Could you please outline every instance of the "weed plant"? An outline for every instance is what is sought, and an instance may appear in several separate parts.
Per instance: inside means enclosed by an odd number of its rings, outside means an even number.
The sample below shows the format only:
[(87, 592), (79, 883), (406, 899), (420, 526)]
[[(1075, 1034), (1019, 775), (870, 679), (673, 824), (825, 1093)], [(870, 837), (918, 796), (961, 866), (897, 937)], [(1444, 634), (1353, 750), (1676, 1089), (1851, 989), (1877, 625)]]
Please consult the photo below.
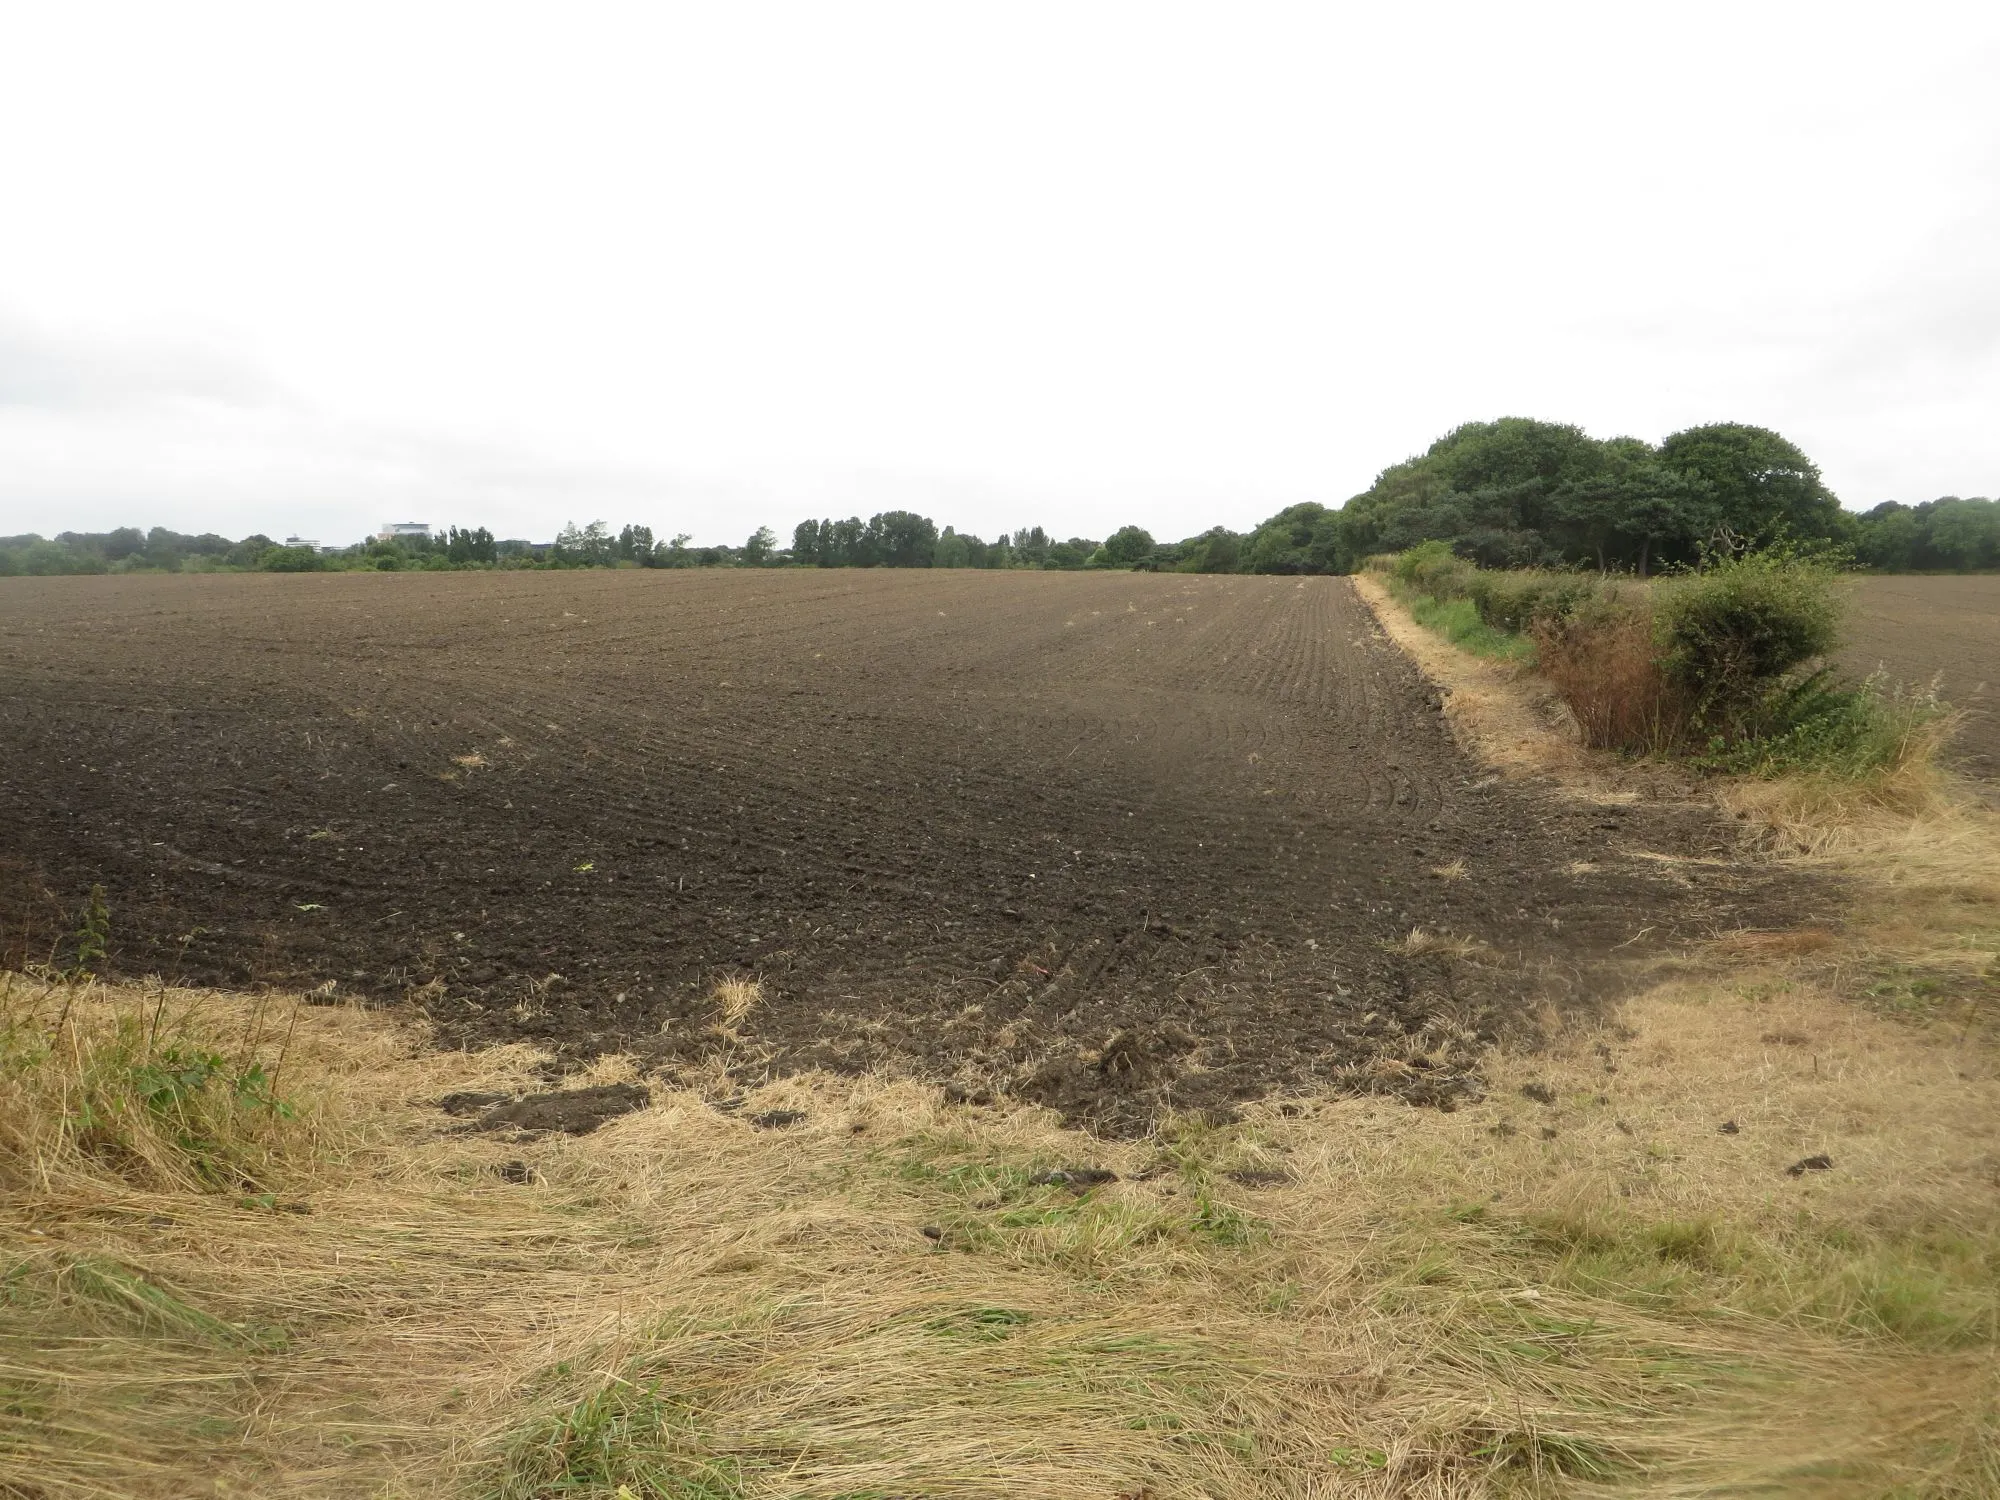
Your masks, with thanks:
[(227, 1051), (218, 1048), (202, 1025), (196, 1004), (172, 1005), (164, 988), (108, 1015), (66, 987), (62, 1007), (50, 1017), (32, 980), (0, 977), (0, 1185), (100, 1172), (145, 1189), (267, 1194), (297, 1143), (298, 1108), (279, 1091), (286, 1044), (281, 1036), (252, 1035)]

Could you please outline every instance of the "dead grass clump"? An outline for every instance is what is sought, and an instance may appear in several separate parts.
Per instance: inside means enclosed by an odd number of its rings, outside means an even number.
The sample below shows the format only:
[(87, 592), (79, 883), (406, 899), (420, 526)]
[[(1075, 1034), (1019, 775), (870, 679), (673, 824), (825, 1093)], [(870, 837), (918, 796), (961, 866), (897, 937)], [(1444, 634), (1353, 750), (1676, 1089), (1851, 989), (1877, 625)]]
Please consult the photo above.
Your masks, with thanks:
[(1783, 931), (1743, 929), (1725, 934), (1713, 943), (1714, 950), (1735, 957), (1757, 959), (1823, 951), (1833, 947), (1840, 941), (1837, 934), (1825, 928), (1810, 927)]
[(1893, 700), (1885, 703), (1880, 731), (1885, 742), (1875, 770), (1864, 776), (1805, 771), (1780, 777), (1736, 780), (1722, 788), (1724, 804), (1774, 830), (1784, 852), (1813, 856), (1849, 854), (1900, 839), (1905, 831), (1922, 829), (1924, 837), (1959, 841), (1955, 830), (1981, 821), (1991, 810), (1942, 764), (1942, 753), (1963, 718), (1931, 707), (1905, 711)]
[(740, 1029), (764, 999), (761, 981), (753, 978), (732, 977), (721, 980), (715, 987), (711, 996), (716, 1018), (711, 1028), (716, 1035), (732, 1042), (740, 1041)]
[(1414, 927), (1401, 940), (1389, 945), (1390, 950), (1403, 955), (1413, 957), (1428, 954), (1441, 954), (1463, 958), (1473, 957), (1486, 951), (1486, 945), (1473, 938), (1430, 932), (1420, 927)]
[(1616, 600), (1583, 616), (1537, 622), (1534, 632), (1539, 669), (1554, 685), (1572, 712), (1584, 745), (1662, 756), (1679, 748), (1685, 736), (1687, 705), (1658, 663), (1651, 616), (1647, 611)]

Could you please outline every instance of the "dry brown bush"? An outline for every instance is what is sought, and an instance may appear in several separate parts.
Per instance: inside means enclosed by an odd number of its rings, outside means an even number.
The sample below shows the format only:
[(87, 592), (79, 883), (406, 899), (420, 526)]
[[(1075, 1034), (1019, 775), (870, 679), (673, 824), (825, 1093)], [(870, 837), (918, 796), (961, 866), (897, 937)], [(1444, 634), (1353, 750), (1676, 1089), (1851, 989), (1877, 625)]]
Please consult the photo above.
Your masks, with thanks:
[(1538, 666), (1568, 704), (1586, 747), (1663, 755), (1679, 747), (1685, 735), (1686, 703), (1659, 666), (1649, 613), (1639, 608), (1614, 606), (1567, 620), (1541, 622), (1534, 632)]

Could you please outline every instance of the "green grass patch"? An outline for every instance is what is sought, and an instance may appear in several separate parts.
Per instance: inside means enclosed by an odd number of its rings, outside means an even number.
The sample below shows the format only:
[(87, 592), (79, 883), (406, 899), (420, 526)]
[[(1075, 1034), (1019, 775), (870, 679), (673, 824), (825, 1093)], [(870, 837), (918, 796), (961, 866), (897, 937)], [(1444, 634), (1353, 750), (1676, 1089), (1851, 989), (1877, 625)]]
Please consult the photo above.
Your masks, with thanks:
[(1950, 1231), (1889, 1235), (1855, 1226), (1806, 1222), (1784, 1233), (1762, 1232), (1709, 1220), (1648, 1220), (1614, 1214), (1578, 1213), (1532, 1217), (1514, 1228), (1517, 1244), (1547, 1283), (1595, 1297), (1679, 1315), (1757, 1315), (1850, 1340), (1885, 1339), (1941, 1352), (1988, 1343), (2000, 1336), (2000, 1248)]
[(1482, 619), (1475, 603), (1469, 597), (1440, 600), (1428, 595), (1411, 595), (1406, 601), (1412, 615), (1417, 622), (1462, 649), (1485, 658), (1508, 662), (1531, 664), (1535, 656), (1533, 643), (1524, 636), (1496, 628)]
[(623, 1492), (658, 1500), (737, 1500), (746, 1493), (744, 1466), (737, 1456), (710, 1450), (699, 1410), (663, 1389), (659, 1381), (638, 1382), (614, 1375), (588, 1394), (526, 1425), (509, 1444), (498, 1475), (488, 1492), (493, 1500), (546, 1500), (554, 1495), (589, 1500), (618, 1500)]
[(1189, 1189), (1185, 1196), (1167, 1200), (1038, 1181), (1037, 1176), (1074, 1163), (952, 1159), (957, 1153), (979, 1149), (972, 1142), (950, 1135), (925, 1135), (906, 1138), (886, 1164), (895, 1181), (917, 1193), (948, 1249), (1004, 1256), (1017, 1261), (1055, 1264), (1085, 1277), (1158, 1274), (1163, 1265), (1143, 1252), (1174, 1247), (1199, 1254), (1245, 1247), (1263, 1239), (1268, 1231), (1260, 1221), (1216, 1197), (1208, 1188), (1216, 1164), (1236, 1161), (1243, 1153), (1222, 1138), (1166, 1138), (1165, 1156), (1181, 1170)]

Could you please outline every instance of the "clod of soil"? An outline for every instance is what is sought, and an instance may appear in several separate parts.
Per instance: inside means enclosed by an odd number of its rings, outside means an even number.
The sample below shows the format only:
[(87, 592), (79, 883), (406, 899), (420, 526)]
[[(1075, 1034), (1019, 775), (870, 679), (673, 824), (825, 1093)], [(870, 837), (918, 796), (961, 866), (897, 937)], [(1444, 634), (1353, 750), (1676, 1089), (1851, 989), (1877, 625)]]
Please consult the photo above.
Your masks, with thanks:
[(1735, 1135), (1740, 1133), (1740, 1126), (1734, 1119), (1723, 1122), (1718, 1128), (1719, 1132), (1726, 1135)]
[(438, 1101), (438, 1107), (449, 1116), (460, 1117), (476, 1115), (495, 1105), (511, 1101), (515, 1097), (511, 1092), (463, 1091), (446, 1095)]
[(1271, 1187), (1290, 1183), (1293, 1179), (1290, 1173), (1282, 1169), (1270, 1168), (1247, 1168), (1229, 1171), (1225, 1174), (1230, 1181), (1252, 1188)]
[(1808, 1171), (1819, 1171), (1830, 1170), (1834, 1164), (1830, 1156), (1825, 1154), (1818, 1154), (1801, 1160), (1786, 1169), (1787, 1176), (1801, 1177)]
[(488, 1109), (478, 1117), (473, 1128), (483, 1132), (511, 1130), (526, 1134), (556, 1132), (572, 1135), (590, 1134), (612, 1118), (644, 1108), (650, 1101), (650, 1092), (644, 1085), (621, 1083), (532, 1095)]

